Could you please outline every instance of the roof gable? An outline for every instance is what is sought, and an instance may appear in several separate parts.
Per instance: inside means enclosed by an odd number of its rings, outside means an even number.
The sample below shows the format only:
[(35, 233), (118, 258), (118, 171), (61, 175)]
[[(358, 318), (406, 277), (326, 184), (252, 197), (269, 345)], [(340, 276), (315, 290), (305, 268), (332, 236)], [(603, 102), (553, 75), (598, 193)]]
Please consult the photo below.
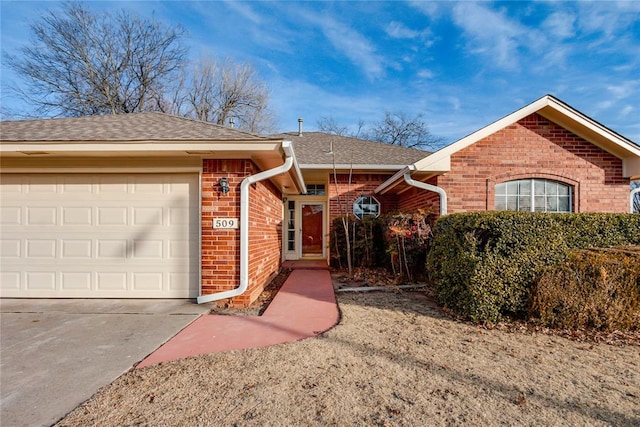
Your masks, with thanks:
[(515, 123), (531, 114), (536, 113), (548, 119), (597, 146), (623, 160), (626, 177), (640, 176), (640, 146), (628, 139), (613, 131), (549, 94), (530, 104), (457, 141), (414, 164), (416, 171), (447, 172), (450, 168), (451, 156), (457, 152), (510, 125)]

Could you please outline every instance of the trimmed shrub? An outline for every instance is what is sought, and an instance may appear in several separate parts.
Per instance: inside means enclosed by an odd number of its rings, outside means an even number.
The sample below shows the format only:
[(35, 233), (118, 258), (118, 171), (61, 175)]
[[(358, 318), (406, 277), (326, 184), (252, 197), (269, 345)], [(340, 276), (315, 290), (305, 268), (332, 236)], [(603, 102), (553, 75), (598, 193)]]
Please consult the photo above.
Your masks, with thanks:
[(589, 328), (608, 331), (619, 330), (640, 330), (640, 246), (634, 249), (579, 250), (571, 251), (567, 260), (559, 265), (546, 269), (533, 289), (530, 316), (539, 319), (544, 326), (575, 329)]
[(511, 212), (475, 212), (447, 215), (436, 222), (432, 246), (427, 256), (426, 267), (429, 280), (442, 304), (460, 314), (476, 322), (495, 322), (503, 316), (525, 317), (527, 313), (527, 305), (532, 287), (537, 282), (545, 268), (556, 265), (567, 258), (570, 249), (594, 247), (609, 247), (632, 244), (640, 245), (640, 216), (620, 214), (558, 214)]

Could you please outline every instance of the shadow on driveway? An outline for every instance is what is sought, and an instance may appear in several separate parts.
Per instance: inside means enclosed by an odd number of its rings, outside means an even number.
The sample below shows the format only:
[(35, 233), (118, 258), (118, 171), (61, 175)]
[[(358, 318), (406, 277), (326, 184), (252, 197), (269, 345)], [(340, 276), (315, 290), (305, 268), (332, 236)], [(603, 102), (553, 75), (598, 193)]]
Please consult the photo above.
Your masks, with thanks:
[(91, 396), (101, 387), (110, 383), (148, 355), (198, 317), (211, 309), (208, 305), (197, 305), (191, 300), (109, 300), (0, 299), (0, 424), (8, 426), (50, 426)]

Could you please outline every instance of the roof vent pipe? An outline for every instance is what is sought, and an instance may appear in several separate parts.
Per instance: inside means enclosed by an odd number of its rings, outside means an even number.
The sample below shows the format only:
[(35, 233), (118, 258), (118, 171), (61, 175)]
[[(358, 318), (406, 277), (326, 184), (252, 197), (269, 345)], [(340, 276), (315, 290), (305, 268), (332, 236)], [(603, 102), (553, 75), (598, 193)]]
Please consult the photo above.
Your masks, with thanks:
[(229, 120), (230, 127), (233, 128), (235, 127), (235, 121), (233, 117), (232, 116)]
[(298, 123), (299, 127), (298, 132), (298, 136), (302, 136), (303, 134), (302, 130), (303, 118), (298, 118)]

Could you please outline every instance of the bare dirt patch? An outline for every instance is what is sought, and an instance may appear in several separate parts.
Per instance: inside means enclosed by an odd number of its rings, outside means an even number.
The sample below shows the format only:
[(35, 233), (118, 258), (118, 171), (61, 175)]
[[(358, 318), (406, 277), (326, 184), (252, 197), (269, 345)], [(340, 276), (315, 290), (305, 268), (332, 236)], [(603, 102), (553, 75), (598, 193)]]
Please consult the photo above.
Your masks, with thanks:
[(450, 319), (423, 293), (398, 291), (338, 295), (342, 318), (335, 328), (315, 338), (266, 348), (235, 351), (191, 358), (126, 373), (75, 410), (57, 425), (65, 426), (108, 425), (184, 425), (197, 426), (220, 425), (266, 426), (287, 425), (376, 425), (383, 426), (446, 425), (597, 425), (636, 426), (640, 417), (640, 353), (637, 346), (581, 342), (531, 331), (524, 333), (484, 328)]

